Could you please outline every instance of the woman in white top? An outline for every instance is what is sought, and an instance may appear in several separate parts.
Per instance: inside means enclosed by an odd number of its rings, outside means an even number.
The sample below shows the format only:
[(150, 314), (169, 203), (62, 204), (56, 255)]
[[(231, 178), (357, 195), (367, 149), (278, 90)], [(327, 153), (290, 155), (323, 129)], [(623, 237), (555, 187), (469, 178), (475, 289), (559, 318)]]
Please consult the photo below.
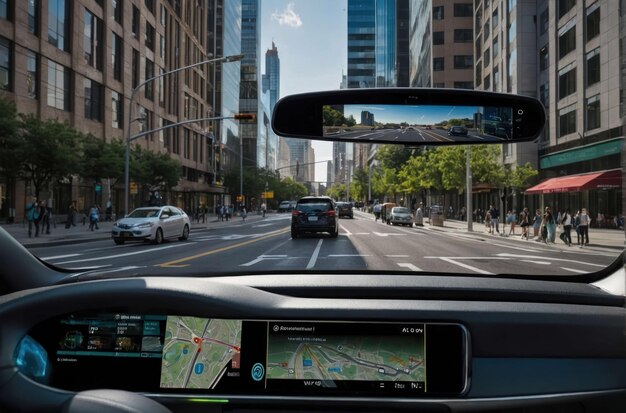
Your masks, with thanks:
[(589, 244), (589, 240), (588, 229), (590, 221), (586, 208), (582, 208), (581, 212), (579, 216), (579, 222), (578, 227), (581, 238), (580, 249), (584, 246)]

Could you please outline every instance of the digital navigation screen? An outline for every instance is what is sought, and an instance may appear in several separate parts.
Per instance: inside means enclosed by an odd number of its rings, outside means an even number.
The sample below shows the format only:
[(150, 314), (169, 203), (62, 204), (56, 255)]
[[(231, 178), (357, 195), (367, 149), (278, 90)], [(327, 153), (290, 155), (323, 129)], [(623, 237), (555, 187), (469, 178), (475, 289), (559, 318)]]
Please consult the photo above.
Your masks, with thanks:
[(38, 341), (53, 355), (50, 385), (76, 391), (95, 387), (123, 389), (133, 391), (181, 392), (225, 394), (308, 395), (313, 394), (346, 395), (362, 394), (385, 396), (417, 397), (425, 395), (458, 395), (464, 391), (467, 381), (467, 332), (462, 326), (455, 324), (297, 321), (264, 321), (115, 313), (68, 315), (38, 327), (29, 334)]

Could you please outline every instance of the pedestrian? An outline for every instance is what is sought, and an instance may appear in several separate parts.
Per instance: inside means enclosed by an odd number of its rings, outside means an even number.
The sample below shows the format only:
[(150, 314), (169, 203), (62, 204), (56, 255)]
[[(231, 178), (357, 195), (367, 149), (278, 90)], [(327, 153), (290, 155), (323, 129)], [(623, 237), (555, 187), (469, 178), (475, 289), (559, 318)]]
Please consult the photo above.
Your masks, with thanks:
[(50, 221), (52, 218), (52, 209), (47, 205), (47, 201), (42, 201), (41, 204), (42, 208), (41, 209), (42, 213), (43, 213), (41, 221), (41, 232), (44, 233), (44, 229), (46, 234), (50, 235)]
[(517, 214), (515, 209), (511, 211), (511, 218), (509, 234), (507, 235), (511, 235), (511, 234), (515, 235), (515, 228), (518, 219)]
[(34, 236), (38, 236), (39, 229), (38, 227), (39, 211), (37, 199), (36, 197), (32, 197), (31, 202), (27, 206), (25, 210), (26, 212), (26, 216), (28, 223), (28, 234), (29, 238), (32, 237), (32, 232), (33, 226), (35, 227), (36, 235)]
[(529, 238), (529, 228), (530, 224), (529, 219), (530, 219), (529, 215), (529, 211), (527, 207), (524, 207), (519, 216), (519, 223), (522, 229), (521, 239), (525, 239), (523, 238), (525, 237), (527, 241)]
[(111, 221), (112, 219), (112, 202), (110, 196), (106, 204), (106, 218), (105, 216), (106, 221)]
[(380, 217), (381, 213), (381, 209), (382, 207), (380, 203), (378, 203), (373, 207), (373, 211), (375, 216), (375, 222), (377, 222)]
[(233, 217), (234, 213), (234, 207), (231, 203), (231, 205), (227, 207), (227, 213), (226, 217), (227, 221)]
[(562, 216), (560, 224), (562, 225), (562, 232), (560, 238), (567, 246), (571, 246), (571, 236), (572, 222), (573, 220), (569, 209), (566, 209)]
[(76, 226), (75, 221), (76, 210), (74, 205), (73, 203), (69, 205), (68, 210), (67, 219), (65, 224), (65, 228), (68, 229), (72, 226)]
[(555, 237), (556, 227), (554, 215), (552, 213), (551, 207), (547, 206), (546, 205), (544, 215), (544, 225), (547, 231), (547, 235), (545, 241), (547, 243), (551, 242), (554, 243), (555, 241)]
[(267, 207), (265, 202), (264, 201), (261, 205), (261, 207), (262, 217), (265, 218), (266, 212)]
[(245, 222), (247, 215), (247, 211), (245, 207), (246, 206), (243, 206), (241, 212), (241, 214), (243, 222)]
[(488, 231), (488, 233), (492, 233), (492, 222), (490, 212), (490, 210), (486, 210), (488, 211), (485, 214), (485, 226)]
[(223, 204), (220, 208), (219, 217), (219, 219), (222, 223), (225, 219), (226, 213), (226, 206), (224, 205)]
[(580, 234), (580, 249), (584, 246), (589, 244), (589, 239), (588, 230), (590, 222), (590, 219), (588, 214), (586, 208), (582, 208), (579, 217), (579, 222), (578, 226)]
[(97, 230), (99, 229), (98, 224), (100, 212), (98, 207), (95, 203), (90, 210), (89, 212), (89, 216), (90, 224), (89, 229), (93, 232), (94, 230), (94, 226)]
[(536, 241), (540, 241), (540, 232), (542, 221), (542, 216), (540, 210), (541, 209), (536, 209), (536, 212), (534, 217), (532, 227), (533, 225), (533, 236)]
[(495, 230), (494, 235), (496, 231), (499, 235), (500, 234), (499, 229), (499, 210), (492, 205), (489, 212), (491, 218), (491, 222), (492, 230)]

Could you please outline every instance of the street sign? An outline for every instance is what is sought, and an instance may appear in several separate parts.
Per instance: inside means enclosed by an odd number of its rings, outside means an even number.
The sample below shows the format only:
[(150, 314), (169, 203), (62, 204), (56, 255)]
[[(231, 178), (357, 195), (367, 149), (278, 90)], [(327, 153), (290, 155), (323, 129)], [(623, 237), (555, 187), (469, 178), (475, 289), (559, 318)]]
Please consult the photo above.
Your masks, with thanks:
[(272, 191), (267, 191), (262, 193), (262, 198), (269, 199), (273, 199), (274, 197), (274, 192)]
[(138, 187), (137, 183), (131, 182), (130, 185), (130, 193), (134, 195), (138, 194)]
[(95, 192), (101, 192), (102, 190), (102, 185), (100, 184), (96, 184), (95, 187)]
[(242, 195), (237, 195), (236, 197), (236, 201), (239, 202), (243, 202), (244, 198)]

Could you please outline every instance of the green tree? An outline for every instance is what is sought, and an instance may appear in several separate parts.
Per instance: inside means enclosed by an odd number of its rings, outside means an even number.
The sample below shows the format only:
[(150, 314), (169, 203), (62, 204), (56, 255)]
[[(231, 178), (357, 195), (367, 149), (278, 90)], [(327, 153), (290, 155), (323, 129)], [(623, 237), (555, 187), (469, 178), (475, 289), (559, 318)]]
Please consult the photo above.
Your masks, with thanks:
[(369, 186), (369, 176), (367, 170), (359, 167), (353, 171), (351, 183), (351, 195), (353, 199), (363, 200), (367, 198)]
[(277, 203), (284, 200), (297, 200), (307, 195), (308, 191), (306, 187), (302, 184), (293, 180), (292, 178), (287, 177), (275, 182), (275, 186), (272, 188), (274, 192), (274, 202)]
[(6, 177), (11, 178), (18, 176), (21, 169), (22, 155), (20, 152), (23, 140), (21, 135), (18, 133), (20, 124), (15, 104), (11, 101), (1, 96), (0, 99), (0, 174)]
[[(97, 181), (102, 178), (108, 178), (112, 180), (112, 186), (119, 180), (123, 178), (125, 165), (125, 147), (121, 140), (114, 139), (109, 143), (92, 135), (86, 135), (83, 139), (83, 154), (80, 166), (80, 175)], [(137, 159), (132, 160), (137, 161)]]
[(352, 115), (351, 115), (347, 118), (342, 118), (346, 121), (344, 122), (347, 126), (352, 127), (356, 125), (356, 121)]
[(19, 172), (20, 177), (33, 185), (35, 192), (35, 196), (39, 197), (39, 193), (42, 187), (53, 179), (61, 179), (71, 175), (80, 173), (80, 166), (81, 152), (80, 145), (82, 141), (81, 135), (67, 124), (52, 120), (42, 120), (32, 115), (20, 115), (21, 138), (16, 149), (18, 156), (22, 163)]
[(334, 183), (327, 191), (327, 195), (332, 198), (336, 200), (343, 200), (345, 199), (347, 194), (346, 185), (344, 184), (338, 183)]
[(383, 145), (377, 149), (376, 158), (380, 163), (383, 168), (396, 169), (398, 172), (411, 156), (413, 151), (404, 147), (400, 145)]

